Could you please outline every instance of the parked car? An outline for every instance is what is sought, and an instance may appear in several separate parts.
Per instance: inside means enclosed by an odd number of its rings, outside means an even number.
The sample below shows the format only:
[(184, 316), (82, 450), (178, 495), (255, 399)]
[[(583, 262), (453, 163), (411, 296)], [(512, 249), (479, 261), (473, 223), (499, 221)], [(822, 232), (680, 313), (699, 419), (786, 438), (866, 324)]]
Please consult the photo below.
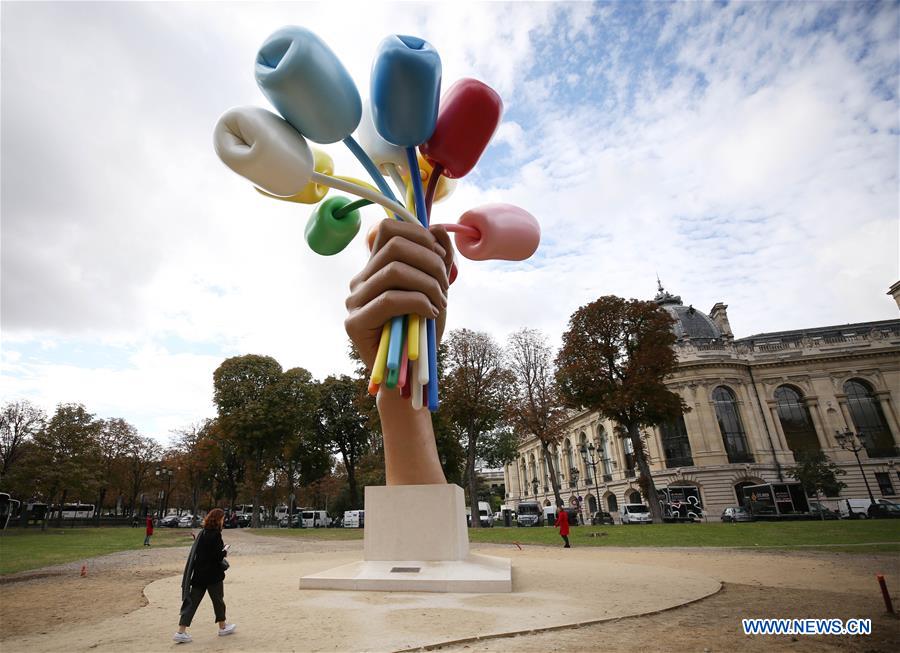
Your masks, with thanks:
[(724, 509), (720, 521), (733, 523), (740, 522), (753, 522), (753, 517), (745, 508), (738, 506), (729, 506)]
[(648, 505), (630, 503), (622, 505), (621, 516), (622, 524), (648, 524), (652, 523), (652, 519)]
[(614, 520), (612, 516), (609, 512), (601, 511), (596, 511), (591, 517), (591, 524), (594, 525), (605, 525), (603, 524), (614, 525), (615, 524)]
[[(297, 512), (290, 518), (290, 528), (302, 528), (304, 527), (301, 513)], [(289, 517), (286, 515), (280, 519), (278, 523), (280, 528), (285, 528), (289, 527)]]
[(189, 515), (184, 515), (178, 520), (177, 527), (182, 528), (193, 528), (195, 524), (199, 524), (199, 519), (192, 515), (188, 514)]
[(880, 499), (869, 506), (867, 513), (868, 517), (880, 519), (887, 518), (900, 518), (900, 504), (895, 503), (884, 499)]
[(177, 527), (180, 519), (177, 515), (169, 515), (164, 517), (159, 520), (157, 525), (160, 527), (174, 528)]
[(365, 514), (365, 510), (353, 510), (349, 511), (345, 511), (343, 517), (342, 524), (344, 528), (364, 528)]
[(828, 508), (817, 501), (809, 501), (810, 514), (813, 515), (815, 519), (833, 520), (837, 520), (841, 518), (841, 515), (837, 512)]
[(517, 509), (517, 527), (525, 527), (540, 526), (542, 523), (542, 515), (541, 508), (537, 502), (529, 501), (519, 503)]

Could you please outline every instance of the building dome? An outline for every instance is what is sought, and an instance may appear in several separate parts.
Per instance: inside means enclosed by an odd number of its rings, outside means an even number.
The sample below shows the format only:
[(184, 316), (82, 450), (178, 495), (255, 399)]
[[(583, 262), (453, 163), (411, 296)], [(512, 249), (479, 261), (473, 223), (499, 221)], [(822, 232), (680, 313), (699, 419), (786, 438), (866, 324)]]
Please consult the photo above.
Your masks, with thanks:
[(654, 299), (656, 303), (666, 310), (675, 321), (673, 328), (678, 341), (688, 340), (693, 341), (706, 342), (722, 338), (723, 334), (712, 319), (704, 313), (696, 309), (692, 305), (684, 306), (680, 296), (669, 294), (658, 280), (658, 292)]

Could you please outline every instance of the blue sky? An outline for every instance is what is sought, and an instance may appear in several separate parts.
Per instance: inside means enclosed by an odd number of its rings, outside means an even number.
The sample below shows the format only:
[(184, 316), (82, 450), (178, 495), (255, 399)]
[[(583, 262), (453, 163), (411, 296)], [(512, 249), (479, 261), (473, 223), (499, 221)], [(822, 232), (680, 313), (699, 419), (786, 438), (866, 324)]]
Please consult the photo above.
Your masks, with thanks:
[[(252, 79), (254, 54), (267, 35), (286, 24), (301, 24), (320, 34), (344, 61), (365, 97), (372, 54), (388, 33), (416, 34), (432, 41), (442, 56), (445, 88), (462, 76), (475, 76), (497, 89), (506, 103), (503, 124), (474, 172), (436, 210), (436, 222), (451, 221), (472, 206), (500, 200), (525, 207), (542, 222), (542, 247), (532, 260), (518, 264), (461, 262), (460, 278), (451, 291), (450, 326), (488, 330), (500, 340), (524, 325), (540, 328), (557, 340), (572, 310), (602, 294), (652, 298), (658, 273), (666, 287), (704, 311), (723, 300), (736, 335), (895, 317), (898, 310), (885, 291), (898, 277), (898, 3), (660, 3), (362, 4), (314, 4), (6, 4), (2, 8), (2, 400), (28, 398), (51, 411), (56, 402), (79, 401), (102, 417), (123, 417), (164, 442), (172, 430), (213, 414), (211, 373), (224, 357), (247, 353), (270, 354), (287, 367), (302, 365), (319, 377), (350, 369), (342, 326), (347, 281), (366, 258), (359, 242), (329, 260), (315, 257), (301, 240), (308, 209), (262, 198), (217, 161), (211, 146), (212, 126), (226, 108), (247, 103), (269, 107)], [(363, 174), (339, 146), (326, 146), (341, 172)], [(377, 210), (365, 211), (366, 221), (381, 219)]]

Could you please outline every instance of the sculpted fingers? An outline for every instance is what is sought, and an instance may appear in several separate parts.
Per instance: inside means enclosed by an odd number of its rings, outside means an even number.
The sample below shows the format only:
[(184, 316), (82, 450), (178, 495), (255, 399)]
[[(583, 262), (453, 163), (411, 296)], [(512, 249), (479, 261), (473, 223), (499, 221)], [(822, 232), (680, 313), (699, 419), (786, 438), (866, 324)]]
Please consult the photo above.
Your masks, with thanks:
[(346, 303), (348, 311), (363, 306), (389, 290), (401, 290), (418, 292), (424, 294), (435, 308), (440, 310), (446, 307), (447, 301), (445, 291), (437, 280), (419, 269), (401, 261), (393, 261), (378, 270), (366, 280), (356, 285)]
[(374, 299), (362, 306), (351, 311), (345, 322), (346, 329), (349, 335), (366, 333), (379, 328), (396, 315), (415, 314), (431, 318), (437, 317), (440, 311), (433, 305), (424, 293), (414, 291), (396, 290), (389, 290), (379, 295)]

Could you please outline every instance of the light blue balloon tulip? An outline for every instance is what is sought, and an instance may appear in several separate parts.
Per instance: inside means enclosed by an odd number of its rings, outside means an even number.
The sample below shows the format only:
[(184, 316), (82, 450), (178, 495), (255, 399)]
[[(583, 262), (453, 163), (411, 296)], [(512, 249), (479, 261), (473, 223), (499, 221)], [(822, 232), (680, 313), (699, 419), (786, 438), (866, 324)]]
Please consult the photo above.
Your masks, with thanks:
[(325, 144), (343, 140), (355, 130), (360, 120), (362, 108), (360, 96), (351, 76), (337, 57), (324, 41), (312, 32), (302, 27), (288, 26), (277, 31), (267, 39), (258, 52), (255, 67), (256, 80), (263, 93), (284, 118), (303, 135), (314, 142)]
[(414, 147), (428, 140), (434, 130), (438, 113), (442, 70), (440, 58), (434, 47), (425, 40), (412, 36), (392, 35), (385, 38), (381, 43), (373, 66), (371, 78), (371, 101), (374, 124), (381, 137), (390, 143), (404, 147)]

